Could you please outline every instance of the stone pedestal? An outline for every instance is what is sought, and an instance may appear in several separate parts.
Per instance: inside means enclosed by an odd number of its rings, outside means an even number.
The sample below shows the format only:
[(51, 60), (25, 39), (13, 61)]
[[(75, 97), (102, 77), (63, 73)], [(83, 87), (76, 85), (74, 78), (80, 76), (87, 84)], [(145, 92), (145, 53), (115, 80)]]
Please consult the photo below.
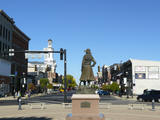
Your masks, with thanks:
[(66, 120), (104, 120), (104, 116), (103, 114), (99, 114), (99, 95), (93, 94), (73, 94), (72, 99), (72, 114), (68, 114), (66, 118)]

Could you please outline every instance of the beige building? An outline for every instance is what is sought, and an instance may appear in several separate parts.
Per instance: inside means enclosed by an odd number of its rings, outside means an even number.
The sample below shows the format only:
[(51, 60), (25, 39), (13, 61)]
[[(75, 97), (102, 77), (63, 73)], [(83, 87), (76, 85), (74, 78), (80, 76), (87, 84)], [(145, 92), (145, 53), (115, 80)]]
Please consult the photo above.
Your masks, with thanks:
[[(42, 77), (48, 78), (50, 83), (53, 84), (53, 79), (57, 78), (56, 77), (56, 62), (53, 57), (53, 53), (48, 53), (46, 54), (45, 52), (44, 57), (44, 62), (38, 62), (36, 61), (32, 62), (28, 62), (28, 74), (30, 75), (37, 76), (36, 81), (37, 79), (37, 83), (39, 83), (38, 80)], [(53, 51), (54, 49), (52, 47), (52, 41), (50, 38), (48, 41), (48, 47), (43, 49), (45, 50), (43, 51)], [(41, 74), (43, 73), (44, 75)]]

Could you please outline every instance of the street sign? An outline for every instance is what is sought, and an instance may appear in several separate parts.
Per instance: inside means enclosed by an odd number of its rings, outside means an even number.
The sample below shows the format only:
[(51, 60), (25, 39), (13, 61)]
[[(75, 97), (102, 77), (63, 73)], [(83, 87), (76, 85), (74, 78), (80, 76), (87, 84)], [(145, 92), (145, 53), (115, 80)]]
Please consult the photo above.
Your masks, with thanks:
[(46, 53), (45, 54), (43, 53), (44, 54), (40, 53), (25, 53), (25, 59), (30, 59), (28, 58), (35, 59), (41, 59)]
[(16, 77), (15, 76), (14, 74), (12, 74), (8, 76), (12, 77)]

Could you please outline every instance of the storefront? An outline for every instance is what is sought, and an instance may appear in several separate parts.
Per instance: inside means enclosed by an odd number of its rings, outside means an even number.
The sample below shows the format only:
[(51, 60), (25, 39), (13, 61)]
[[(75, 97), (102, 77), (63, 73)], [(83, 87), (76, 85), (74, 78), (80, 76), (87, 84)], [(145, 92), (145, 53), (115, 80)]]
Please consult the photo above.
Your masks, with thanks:
[[(151, 89), (160, 90), (160, 61), (155, 61), (141, 60), (137, 60), (131, 59), (124, 63), (123, 64), (123, 70), (126, 75), (127, 80), (126, 84), (128, 88), (129, 87), (131, 92), (134, 94), (142, 94), (145, 89)], [(124, 66), (127, 65), (128, 63), (128, 66)], [(130, 70), (131, 68), (131, 72)], [(132, 77), (129, 77), (130, 76)]]
[(3, 96), (9, 93), (10, 83), (10, 76), (9, 78), (10, 74), (11, 69), (10, 71), (11, 65), (11, 63), (10, 62), (6, 60), (0, 59), (0, 67), (1, 65), (0, 74), (0, 96)]

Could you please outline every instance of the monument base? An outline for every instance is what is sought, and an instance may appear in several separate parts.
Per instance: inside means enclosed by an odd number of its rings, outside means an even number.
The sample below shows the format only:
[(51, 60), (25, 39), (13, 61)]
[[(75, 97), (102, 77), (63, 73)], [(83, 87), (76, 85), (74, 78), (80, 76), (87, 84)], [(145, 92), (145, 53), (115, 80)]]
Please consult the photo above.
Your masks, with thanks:
[(104, 120), (104, 116), (103, 114), (99, 114), (99, 95), (95, 94), (73, 94), (72, 99), (72, 114), (68, 114), (66, 118), (66, 120)]
[(99, 116), (96, 116), (92, 114), (88, 115), (85, 115), (81, 114), (72, 116), (72, 114), (68, 114), (66, 118), (66, 120), (104, 120), (104, 115), (103, 114), (99, 114)]

